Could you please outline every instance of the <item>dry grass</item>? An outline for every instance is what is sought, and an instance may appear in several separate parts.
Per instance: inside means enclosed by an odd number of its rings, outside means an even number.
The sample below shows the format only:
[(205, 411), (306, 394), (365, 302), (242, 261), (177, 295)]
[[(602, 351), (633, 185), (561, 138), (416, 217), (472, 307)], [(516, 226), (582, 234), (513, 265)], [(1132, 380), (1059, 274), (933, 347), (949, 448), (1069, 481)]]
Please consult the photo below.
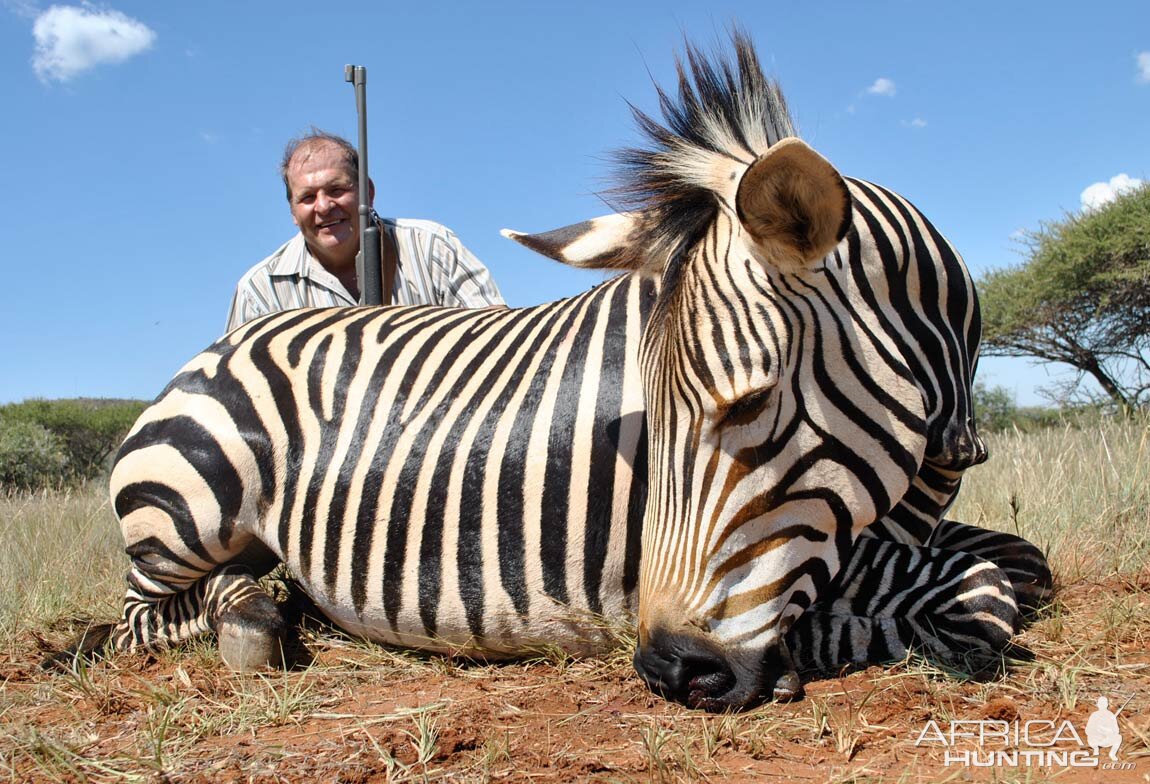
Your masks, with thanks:
[(1150, 418), (1134, 421), (1103, 421), (1087, 426), (1067, 426), (1029, 434), (1010, 432), (990, 434), (987, 438), (991, 453), (990, 461), (967, 472), (961, 494), (950, 515), (956, 520), (1020, 534), (1043, 549), (1066, 582), (1112, 572), (1136, 572), (1145, 570), (1150, 562)]
[(381, 648), (318, 629), (305, 630), (305, 642), (317, 657), (304, 671), (235, 675), (222, 666), (210, 640), (154, 656), (130, 655), (65, 676), (46, 676), (35, 670), (40, 636), (57, 644), (71, 633), (70, 617), (114, 617), (126, 561), (101, 488), (0, 500), (0, 781), (375, 781), (492, 780), (713, 781), (769, 780), (898, 782), (979, 779), (1002, 781), (1092, 781), (1099, 771), (945, 768), (940, 750), (914, 746), (924, 722), (994, 718), (1072, 720), (1080, 729), (1102, 693), (1122, 710), (1123, 758), (1135, 771), (1106, 771), (1104, 781), (1145, 781), (1150, 768), (1150, 434), (1147, 423), (1106, 422), (1088, 429), (991, 436), (992, 462), (970, 472), (953, 518), (1020, 533), (1049, 551), (1061, 592), (1054, 604), (1022, 637), (1037, 657), (989, 683), (965, 679), (918, 659), (808, 684), (807, 699), (738, 715), (710, 716), (669, 705), (647, 693), (630, 670), (630, 630), (614, 628), (619, 644), (615, 654), (581, 661), (551, 650), (518, 664), (484, 665)]
[(103, 485), (94, 484), (78, 489), (59, 492), (45, 491), (27, 495), (15, 494), (0, 495), (0, 646), (6, 648), (18, 641), (21, 631), (40, 630), (68, 615), (112, 617), (118, 614), (127, 560), (123, 553), (123, 543)]

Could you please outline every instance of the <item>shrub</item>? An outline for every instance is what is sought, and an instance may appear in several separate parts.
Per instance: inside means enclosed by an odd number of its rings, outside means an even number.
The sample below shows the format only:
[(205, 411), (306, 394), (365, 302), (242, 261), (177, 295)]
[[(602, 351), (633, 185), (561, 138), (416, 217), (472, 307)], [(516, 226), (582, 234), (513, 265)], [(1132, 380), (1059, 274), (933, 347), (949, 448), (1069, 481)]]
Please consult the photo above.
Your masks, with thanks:
[(68, 460), (61, 438), (43, 426), (33, 422), (16, 420), (12, 421), (0, 416), (0, 487), (16, 489), (33, 489), (56, 485), (67, 477)]
[(987, 387), (983, 382), (979, 381), (974, 384), (972, 391), (977, 428), (981, 431), (996, 431), (1008, 429), (1014, 424), (1018, 417), (1018, 410), (1013, 397), (1009, 390), (1001, 386)]
[(25, 441), (32, 438), (33, 426), (47, 432), (56, 439), (56, 445), (65, 459), (64, 465), (57, 465), (54, 475), (33, 482), (31, 486), (57, 485), (64, 481), (89, 479), (99, 475), (105, 467), (110, 456), (147, 404), (142, 401), (124, 400), (73, 399), (53, 400), (35, 399), (0, 407), (0, 422), (6, 430), (20, 426), (13, 437)]

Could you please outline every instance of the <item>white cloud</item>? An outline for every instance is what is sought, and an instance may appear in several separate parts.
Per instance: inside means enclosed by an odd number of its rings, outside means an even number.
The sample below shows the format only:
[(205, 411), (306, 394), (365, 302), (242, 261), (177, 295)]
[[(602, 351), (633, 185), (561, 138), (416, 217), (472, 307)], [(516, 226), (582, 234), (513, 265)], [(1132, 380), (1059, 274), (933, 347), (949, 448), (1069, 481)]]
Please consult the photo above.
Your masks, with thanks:
[(101, 64), (122, 62), (150, 48), (157, 36), (150, 28), (140, 22), (112, 9), (101, 9), (89, 4), (78, 6), (52, 6), (37, 17), (33, 26), (33, 33), (36, 43), (33, 65), (35, 72), (42, 81), (67, 81), (84, 71)]
[(1150, 83), (1150, 51), (1142, 52), (1136, 55), (1136, 60), (1138, 68), (1138, 75), (1137, 80), (1141, 83)]
[(894, 82), (886, 77), (879, 78), (867, 89), (867, 93), (877, 95), (888, 97), (893, 97), (896, 93), (896, 86)]
[(919, 117), (915, 117), (913, 120), (907, 121), (902, 121), (902, 124), (907, 127), (918, 129), (924, 128), (928, 125), (927, 121)]
[(1143, 181), (1139, 179), (1130, 177), (1123, 172), (1111, 178), (1108, 182), (1100, 182), (1092, 184), (1082, 191), (1080, 198), (1083, 211), (1098, 208), (1112, 201), (1120, 195), (1138, 188), (1143, 185)]

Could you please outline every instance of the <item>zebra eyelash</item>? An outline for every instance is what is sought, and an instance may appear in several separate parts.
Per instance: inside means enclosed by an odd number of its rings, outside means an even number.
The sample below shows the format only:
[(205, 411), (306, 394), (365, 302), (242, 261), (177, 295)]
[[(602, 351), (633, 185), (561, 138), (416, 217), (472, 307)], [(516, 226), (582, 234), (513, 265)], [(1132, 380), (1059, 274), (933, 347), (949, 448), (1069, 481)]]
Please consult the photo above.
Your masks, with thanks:
[(774, 394), (776, 388), (768, 387), (752, 392), (727, 405), (718, 418), (719, 427), (738, 426), (745, 426), (753, 423), (767, 406)]

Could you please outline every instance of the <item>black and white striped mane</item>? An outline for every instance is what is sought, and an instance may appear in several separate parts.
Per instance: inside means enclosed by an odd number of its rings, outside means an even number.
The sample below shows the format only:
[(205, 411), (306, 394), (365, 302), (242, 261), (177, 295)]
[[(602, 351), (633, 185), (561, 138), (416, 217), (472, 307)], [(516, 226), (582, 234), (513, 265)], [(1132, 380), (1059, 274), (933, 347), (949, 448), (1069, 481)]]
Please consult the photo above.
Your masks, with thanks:
[(736, 61), (716, 57), (712, 62), (697, 46), (686, 44), (686, 63), (677, 60), (678, 86), (677, 100), (656, 84), (663, 124), (631, 104), (632, 113), (649, 146), (624, 149), (614, 155), (619, 167), (616, 184), (611, 193), (622, 210), (644, 213), (640, 234), (635, 245), (657, 267), (693, 245), (715, 217), (721, 196), (716, 177), (729, 178), (732, 160), (747, 166), (782, 138), (797, 135), (778, 83), (765, 77), (750, 38), (738, 30), (732, 34)]

